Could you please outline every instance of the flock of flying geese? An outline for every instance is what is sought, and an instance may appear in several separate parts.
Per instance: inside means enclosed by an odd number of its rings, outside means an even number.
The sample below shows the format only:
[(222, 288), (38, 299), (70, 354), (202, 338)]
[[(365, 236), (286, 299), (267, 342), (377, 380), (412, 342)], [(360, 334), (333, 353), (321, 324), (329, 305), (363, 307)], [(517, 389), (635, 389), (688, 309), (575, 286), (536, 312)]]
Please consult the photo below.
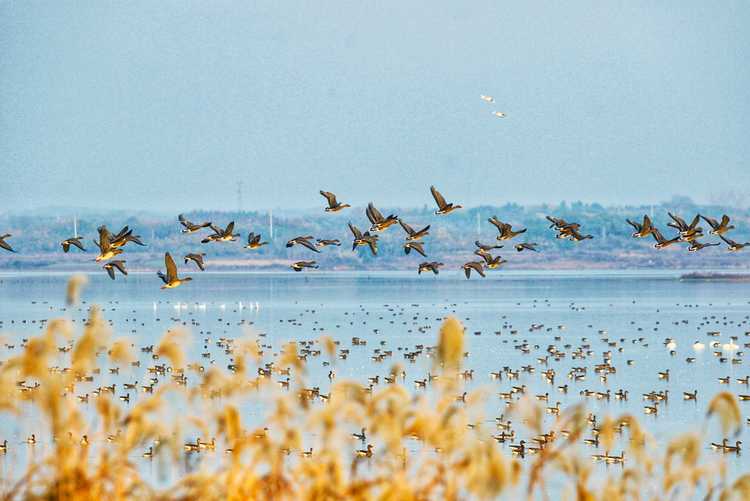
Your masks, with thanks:
[[(689, 242), (688, 251), (698, 251), (710, 246), (718, 246), (720, 243), (701, 243), (697, 239), (704, 236), (703, 227), (697, 226), (701, 218), (710, 225), (709, 235), (717, 235), (728, 245), (727, 250), (738, 251), (750, 243), (738, 243), (722, 235), (735, 227), (729, 225), (730, 218), (724, 214), (720, 222), (699, 214), (688, 224), (678, 216), (667, 213), (674, 220), (667, 225), (678, 230), (678, 235), (668, 240), (652, 224), (648, 216), (644, 214), (643, 223), (625, 220), (637, 230), (632, 234), (632, 238), (642, 238), (652, 235), (656, 241), (654, 248), (661, 249), (678, 242)], [(407, 234), (403, 248), (407, 256), (412, 250), (426, 258), (423, 237), (429, 235), (430, 224), (417, 231), (394, 214), (385, 217), (369, 202), (365, 212), (371, 226), (363, 233), (350, 221), (348, 225), (353, 236), (352, 251), (361, 246), (368, 246), (373, 255), (377, 255), (378, 233), (398, 223)], [(115, 269), (126, 276), (125, 260), (111, 260), (123, 252), (122, 247), (129, 242), (144, 246), (139, 235), (133, 236), (133, 230), (126, 227), (116, 234), (110, 233), (104, 225), (98, 228), (100, 241), (93, 240), (101, 252), (95, 261), (108, 261), (103, 267), (114, 281)], [(485, 278), (485, 270), (495, 268), (507, 262), (490, 253), (495, 249), (500, 249), (504, 245), (486, 245), (476, 240), (474, 253), (481, 259), (468, 262), (461, 267), (469, 279), (472, 271)], [(201, 243), (235, 241), (241, 234), (234, 232), (234, 222), (230, 222), (224, 230), (209, 222), (194, 225), (180, 214), (178, 218), (183, 227), (182, 234), (196, 232), (208, 226), (213, 232), (201, 240)], [(582, 235), (580, 224), (547, 216), (553, 230), (557, 232), (556, 238), (577, 242), (595, 238), (590, 234)], [(165, 256), (166, 275), (158, 270), (157, 275), (164, 283), (163, 290), (176, 287), (192, 278), (179, 279), (173, 257), (166, 251)], [(317, 243), (312, 243), (313, 236), (299, 236), (286, 242), (287, 249), (299, 244), (315, 253), (322, 252), (317, 248), (331, 245), (340, 246), (340, 240), (317, 239)], [(500, 234), (495, 239), (500, 243), (526, 232), (526, 228), (514, 231), (511, 224), (505, 223), (493, 216), (487, 220), (496, 227)], [(436, 215), (445, 215), (462, 207), (446, 201), (432, 185), (430, 189), (437, 206)], [(325, 212), (337, 212), (351, 205), (339, 203), (333, 193), (321, 190), (320, 194), (328, 201)], [(436, 261), (424, 261), (418, 265), (418, 274), (430, 271), (437, 275), (443, 263)], [(253, 232), (248, 235), (248, 244), (244, 249), (256, 249), (269, 243), (261, 240), (261, 235)], [(85, 251), (81, 241), (83, 237), (68, 238), (61, 244), (65, 253), (73, 246)], [(189, 253), (184, 258), (185, 264), (193, 260), (203, 272), (205, 253)], [(299, 261), (289, 266), (298, 272), (306, 268), (318, 268), (317, 261)], [(518, 252), (525, 250), (539, 252), (536, 243), (524, 242), (514, 246)], [(6, 234), (0, 238), (0, 248), (15, 252), (5, 240), (12, 235)]]

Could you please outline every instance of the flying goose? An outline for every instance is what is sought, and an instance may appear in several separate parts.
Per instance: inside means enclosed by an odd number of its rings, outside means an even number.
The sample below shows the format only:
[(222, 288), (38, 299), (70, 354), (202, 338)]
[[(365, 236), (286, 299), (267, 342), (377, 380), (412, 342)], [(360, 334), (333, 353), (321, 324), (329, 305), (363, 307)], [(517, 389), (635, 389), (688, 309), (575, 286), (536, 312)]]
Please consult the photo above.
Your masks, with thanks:
[(725, 232), (731, 229), (734, 229), (734, 226), (727, 226), (730, 220), (730, 219), (727, 215), (723, 215), (720, 223), (713, 219), (705, 216), (700, 216), (711, 226), (712, 230), (707, 233), (710, 235), (720, 235)]
[(337, 239), (330, 240), (326, 239), (317, 239), (317, 243), (314, 245), (319, 246), (326, 246), (330, 245), (339, 246), (341, 245), (339, 240)]
[(328, 207), (324, 208), (326, 212), (336, 212), (344, 208), (351, 207), (347, 204), (341, 204), (337, 202), (335, 195), (331, 193), (326, 191), (320, 190), (320, 194), (326, 198), (328, 202)]
[(106, 226), (102, 225), (99, 229), (100, 237), (99, 235), (100, 241), (99, 242), (93, 241), (100, 248), (100, 255), (94, 260), (97, 262), (112, 259), (116, 255), (122, 253), (122, 249), (115, 249), (110, 246), (109, 232), (107, 231)]
[(165, 283), (162, 289), (169, 289), (174, 288), (185, 282), (192, 280), (193, 279), (189, 277), (184, 279), (178, 279), (177, 273), (176, 266), (169, 252), (165, 252), (165, 263), (167, 272), (165, 277), (160, 271), (156, 272)]
[(64, 252), (67, 253), (69, 250), (71, 245), (73, 245), (77, 247), (83, 251), (85, 251), (85, 249), (80, 241), (83, 237), (79, 237), (75, 238), (70, 238), (60, 243), (63, 247)]
[(504, 114), (496, 111), (492, 111), (491, 113), (496, 116), (499, 117), (503, 118), (508, 117)]
[(350, 221), (348, 224), (351, 231), (354, 236), (352, 251), (356, 250), (357, 246), (369, 245), (373, 255), (377, 255), (377, 243), (378, 235), (370, 235), (369, 231), (365, 232), (364, 236)]
[(201, 270), (202, 271), (204, 271), (204, 267), (203, 256), (207, 255), (204, 253), (199, 254), (189, 253), (184, 258), (185, 265), (186, 264), (191, 260), (195, 261), (198, 266)]
[(317, 268), (320, 266), (316, 266), (316, 262), (314, 261), (307, 262), (305, 261), (300, 261), (290, 265), (296, 272), (300, 272), (303, 268)]
[(313, 238), (312, 236), (303, 237), (301, 236), (295, 238), (291, 240), (286, 243), (286, 247), (289, 248), (296, 244), (300, 244), (309, 249), (317, 253), (321, 253), (320, 252), (309, 240)]
[(413, 230), (410, 226), (403, 222), (403, 220), (399, 218), (398, 221), (403, 229), (404, 229), (409, 236), (405, 238), (408, 241), (413, 241), (418, 240), (422, 237), (429, 234), (427, 231), (430, 227), (430, 225), (427, 226), (418, 231)]
[(478, 254), (481, 253), (486, 253), (492, 250), (493, 249), (498, 249), (503, 248), (503, 245), (499, 245), (491, 246), (482, 244), (477, 240), (474, 244), (479, 248), (474, 252)]
[(243, 248), (248, 249), (257, 249), (263, 245), (267, 245), (269, 242), (260, 242), (261, 238), (260, 234), (256, 235), (252, 231), (248, 236), (248, 245)]
[(180, 232), (184, 234), (196, 232), (202, 228), (211, 225), (211, 222), (206, 222), (199, 225), (196, 225), (185, 219), (181, 213), (178, 217), (180, 223), (186, 228)]
[(438, 206), (438, 210), (433, 213), (437, 215), (447, 214), (457, 209), (462, 208), (460, 205), (455, 205), (447, 203), (441, 194), (431, 185), (430, 189), (433, 196)]
[(700, 214), (696, 215), (690, 225), (687, 225), (684, 220), (677, 216), (669, 212), (668, 211), (668, 215), (675, 221), (668, 223), (668, 226), (678, 229), (679, 235), (685, 235), (691, 233), (695, 228), (700, 219)]
[(478, 273), (484, 278), (485, 276), (484, 270), (483, 270), (481, 261), (474, 261), (464, 264), (460, 269), (464, 269), (467, 279), (470, 278), (471, 269)]
[(636, 232), (632, 234), (632, 238), (642, 238), (647, 236), (652, 233), (655, 229), (652, 225), (650, 220), (647, 215), (644, 215), (643, 223), (642, 224), (626, 219), (627, 222), (635, 228)]
[(10, 245), (3, 240), (6, 238), (11, 237), (10, 233), (5, 235), (1, 237), (0, 238), (0, 248), (2, 248), (11, 252), (16, 252), (16, 251), (12, 249)]
[(124, 275), (128, 275), (124, 265), (127, 262), (123, 260), (114, 260), (116, 261), (111, 261), (104, 265), (103, 268), (106, 269), (111, 279), (115, 281), (115, 276), (114, 267)]
[(486, 101), (490, 102), (495, 103), (494, 99), (490, 97), (482, 95), (479, 96)]
[(423, 243), (421, 242), (410, 242), (402, 246), (404, 249), (406, 254), (408, 255), (412, 249), (419, 253), (420, 254), (424, 257), (426, 257), (426, 254), (422, 247)]
[(381, 231), (398, 222), (398, 216), (390, 215), (385, 219), (380, 212), (376, 209), (372, 203), (369, 203), (366, 210), (366, 214), (372, 225), (371, 226), (369, 231)]
[(727, 238), (722, 235), (719, 235), (722, 240), (730, 246), (726, 250), (732, 251), (736, 251), (740, 250), (744, 247), (750, 245), (750, 241), (743, 244), (740, 244), (732, 240)]
[(480, 252), (480, 249), (476, 249), (474, 253), (482, 257), (485, 261), (484, 267), (488, 269), (496, 268), (502, 264), (508, 262), (505, 260), (500, 261), (501, 257), (500, 255), (493, 258), (489, 253)]
[(514, 232), (512, 231), (512, 227), (510, 224), (504, 223), (498, 220), (496, 216), (491, 217), (487, 220), (494, 225), (498, 230), (500, 234), (496, 238), (496, 240), (501, 241), (509, 239), (519, 234), (526, 232), (527, 228)]
[(721, 244), (717, 243), (701, 243), (696, 240), (690, 241), (691, 245), (687, 248), (687, 250), (692, 252), (701, 250), (706, 247), (713, 246), (717, 246)]
[(516, 248), (518, 252), (520, 252), (525, 249), (532, 250), (536, 252), (541, 252), (533, 247), (537, 245), (537, 243), (521, 243), (523, 244), (516, 245), (515, 248)]
[(444, 265), (443, 263), (439, 263), (435, 261), (428, 263), (429, 262), (424, 262), (419, 265), (419, 274), (424, 271), (432, 271), (435, 275), (439, 274), (439, 267)]
[(672, 239), (668, 240), (662, 236), (658, 229), (655, 228), (652, 234), (657, 243), (653, 245), (655, 249), (660, 249), (668, 246), (679, 241), (681, 236), (678, 236)]

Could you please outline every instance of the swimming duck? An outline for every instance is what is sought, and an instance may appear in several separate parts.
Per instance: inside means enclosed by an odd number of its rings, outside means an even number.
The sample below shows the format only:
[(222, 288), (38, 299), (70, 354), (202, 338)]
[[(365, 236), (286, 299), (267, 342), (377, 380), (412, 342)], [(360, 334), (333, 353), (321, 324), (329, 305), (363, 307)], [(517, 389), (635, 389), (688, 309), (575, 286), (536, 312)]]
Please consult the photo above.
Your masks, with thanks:
[(314, 261), (307, 262), (303, 261), (300, 261), (290, 265), (296, 272), (300, 272), (303, 268), (316, 268), (316, 269), (320, 266), (316, 266), (316, 262)]
[(111, 279), (115, 281), (115, 274), (114, 270), (115, 268), (119, 271), (124, 275), (128, 274), (123, 265), (127, 262), (123, 260), (114, 260), (116, 261), (111, 261), (104, 265), (103, 268), (106, 269)]
[(313, 456), (313, 448), (309, 448), (311, 449), (308, 451), (303, 451), (301, 454), (302, 457), (308, 457), (308, 458)]
[(256, 235), (252, 231), (248, 236), (248, 245), (243, 248), (248, 249), (256, 249), (264, 245), (268, 245), (268, 242), (260, 242), (261, 238), (260, 234)]
[(184, 257), (184, 261), (186, 265), (190, 260), (193, 260), (198, 265), (202, 272), (203, 270), (204, 272), (204, 267), (203, 256), (207, 255), (204, 253), (199, 254), (189, 253)]
[(447, 214), (462, 207), (459, 205), (455, 205), (447, 203), (441, 194), (431, 185), (430, 189), (434, 199), (439, 209), (433, 213), (437, 215)]
[(365, 435), (366, 428), (362, 428), (361, 434), (356, 433), (356, 432), (351, 434), (351, 436), (352, 438), (364, 441), (366, 440), (366, 433)]
[(81, 242), (84, 237), (79, 237), (75, 238), (71, 238), (64, 240), (61, 244), (65, 253), (69, 251), (71, 244), (77, 247), (83, 251), (85, 251), (85, 249)]
[(722, 449), (726, 448), (727, 445), (726, 444), (728, 439), (724, 438), (722, 444), (711, 443), (710, 445), (712, 449)]
[(209, 222), (206, 222), (199, 225), (196, 225), (185, 219), (181, 213), (178, 217), (180, 223), (186, 228), (180, 232), (184, 234), (196, 232), (204, 227), (210, 226), (213, 223)]
[(196, 443), (195, 444), (189, 443), (184, 444), (184, 447), (185, 451), (199, 451), (201, 447), (201, 440), (202, 439), (198, 438)]
[(416, 231), (410, 227), (410, 226), (403, 222), (403, 220), (399, 218), (398, 221), (403, 229), (404, 229), (409, 236), (405, 238), (408, 241), (415, 241), (420, 239), (420, 238), (429, 234), (427, 231), (430, 227), (430, 225), (427, 226), (418, 231)]
[(142, 457), (151, 458), (154, 456), (153, 451), (153, 447), (149, 447), (149, 451), (142, 454)]
[(328, 207), (324, 208), (326, 212), (336, 212), (344, 208), (351, 207), (347, 204), (341, 204), (337, 202), (335, 195), (331, 193), (326, 191), (320, 190), (320, 194), (326, 198), (328, 203)]
[(165, 277), (160, 271), (156, 272), (165, 283), (162, 289), (169, 289), (174, 288), (185, 282), (192, 280), (193, 279), (189, 277), (184, 279), (178, 279), (177, 273), (176, 266), (169, 252), (165, 252), (165, 263), (167, 272)]
[(372, 203), (369, 203), (366, 210), (366, 214), (371, 223), (370, 231), (374, 232), (381, 231), (398, 222), (398, 216), (390, 215), (386, 218), (383, 217), (380, 212), (376, 209)]

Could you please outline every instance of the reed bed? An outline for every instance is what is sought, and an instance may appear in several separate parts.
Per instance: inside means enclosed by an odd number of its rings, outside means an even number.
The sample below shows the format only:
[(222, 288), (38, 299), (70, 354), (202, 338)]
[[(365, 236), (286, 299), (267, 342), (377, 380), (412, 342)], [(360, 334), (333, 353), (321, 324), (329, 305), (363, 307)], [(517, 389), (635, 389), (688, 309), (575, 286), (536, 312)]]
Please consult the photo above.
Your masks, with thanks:
[[(493, 439), (494, 425), (487, 425), (487, 388), (457, 398), (465, 332), (459, 320), (450, 317), (442, 325), (433, 358), (435, 379), (428, 395), (414, 396), (400, 383), (369, 390), (349, 381), (337, 381), (327, 396), (306, 385), (305, 367), (293, 342), (286, 345), (275, 367), (290, 367), (288, 387), (280, 385), (281, 376), (255, 377), (257, 368), (267, 371), (255, 339), (234, 342), (234, 366), (200, 371), (197, 363), (187, 360), (182, 347), (187, 331), (169, 330), (153, 350), (160, 363), (168, 367), (162, 382), (127, 406), (121, 405), (116, 394), (92, 395), (95, 419), (89, 419), (74, 395), (66, 395), (66, 388), (113, 363), (128, 363), (136, 359), (129, 342), (123, 339), (110, 341), (109, 327), (95, 307), (81, 333), (63, 319), (51, 321), (41, 336), (28, 339), (20, 355), (5, 360), (0, 370), (0, 410), (25, 420), (20, 409), (30, 402), (43, 416), (45, 428), (39, 435), (52, 444), (44, 457), (30, 459), (23, 473), (12, 472), (13, 482), (4, 481), (4, 500), (122, 500), (256, 499), (301, 500), (564, 499), (579, 500), (704, 499), (711, 500), (750, 499), (750, 474), (731, 479), (723, 458), (703, 453), (709, 441), (700, 430), (689, 430), (671, 437), (666, 447), (659, 447), (632, 416), (608, 416), (599, 426), (603, 448), (613, 450), (617, 431), (624, 424), (630, 439), (621, 463), (603, 470), (579, 444), (587, 431), (586, 410), (581, 406), (562, 410), (552, 426), (557, 438), (535, 454), (514, 455)], [(731, 393), (721, 393), (712, 400), (706, 420), (717, 419), (728, 437), (742, 425), (737, 401)], [(516, 422), (523, 422), (526, 437), (536, 437), (545, 434), (545, 408), (536, 401), (521, 399), (512, 414)], [(240, 402), (262, 398), (268, 410), (261, 427), (246, 432)], [(180, 472), (170, 485), (155, 485), (142, 476), (141, 461), (154, 461), (156, 468)], [(50, 370), (62, 346), (72, 347), (69, 368)], [(199, 429), (205, 446), (186, 452), (184, 435)], [(335, 359), (335, 340), (325, 335), (318, 341), (331, 359)], [(68, 301), (76, 302), (80, 279), (70, 280)], [(189, 410), (176, 419), (168, 411), (177, 401)], [(352, 439), (351, 430), (366, 429), (366, 440)], [(188, 374), (198, 384), (180, 384), (180, 375)], [(417, 440), (421, 452), (407, 454)], [(401, 369), (396, 364), (391, 371), (397, 376)], [(150, 448), (154, 457), (142, 457)]]

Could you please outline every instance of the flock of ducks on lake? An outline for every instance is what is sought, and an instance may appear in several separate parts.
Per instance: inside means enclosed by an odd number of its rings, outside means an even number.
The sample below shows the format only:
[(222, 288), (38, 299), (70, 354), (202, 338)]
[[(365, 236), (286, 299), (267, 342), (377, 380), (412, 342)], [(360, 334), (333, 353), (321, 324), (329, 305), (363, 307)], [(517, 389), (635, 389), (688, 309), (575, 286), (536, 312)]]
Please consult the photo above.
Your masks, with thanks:
[[(699, 214), (688, 224), (678, 216), (667, 213), (674, 220), (667, 225), (678, 230), (678, 235), (667, 240), (645, 214), (642, 223), (625, 220), (635, 228), (632, 238), (642, 238), (652, 235), (656, 241), (654, 248), (661, 249), (678, 242), (689, 242), (688, 251), (694, 252), (720, 243), (700, 243), (697, 238), (704, 237), (703, 228), (697, 225), (701, 218), (712, 228), (706, 233), (719, 236), (728, 246), (726, 250), (737, 251), (750, 244), (736, 242), (723, 235), (735, 226), (729, 226), (730, 218), (724, 214), (720, 222)], [(406, 233), (404, 251), (408, 255), (412, 250), (426, 258), (427, 256), (422, 239), (429, 234), (430, 225), (416, 230), (394, 214), (385, 217), (369, 202), (365, 212), (371, 226), (363, 233), (351, 222), (347, 223), (353, 236), (352, 251), (361, 246), (368, 246), (373, 256), (377, 254), (378, 233), (396, 224), (400, 225)], [(101, 252), (95, 261), (109, 261), (102, 266), (114, 281), (116, 271), (127, 276), (126, 261), (113, 259), (124, 251), (122, 247), (129, 242), (143, 246), (139, 235), (132, 236), (133, 230), (126, 227), (116, 234), (110, 233), (104, 225), (99, 228), (99, 241), (93, 240)], [(504, 245), (485, 245), (477, 240), (474, 252), (480, 260), (467, 262), (461, 268), (469, 279), (472, 271), (484, 278), (486, 270), (495, 268), (507, 262), (498, 255), (493, 257), (492, 252)], [(182, 234), (195, 233), (208, 226), (213, 232), (201, 240), (201, 243), (235, 241), (241, 233), (234, 233), (234, 222), (230, 222), (223, 230), (210, 222), (195, 224), (187, 220), (181, 214), (177, 217), (183, 227)], [(551, 224), (550, 228), (557, 232), (556, 238), (579, 242), (595, 237), (582, 234), (580, 224), (546, 215)], [(340, 246), (341, 241), (318, 238), (314, 244), (312, 236), (299, 236), (286, 242), (287, 249), (299, 245), (315, 253), (320, 253), (319, 247)], [(158, 270), (157, 275), (164, 283), (163, 289), (172, 289), (193, 278), (178, 279), (175, 262), (167, 251), (165, 257), (166, 275)], [(512, 225), (500, 221), (494, 216), (487, 220), (498, 229), (499, 234), (495, 237), (498, 242), (506, 241), (526, 232), (526, 228), (514, 231)], [(462, 207), (449, 202), (431, 185), (430, 190), (437, 206), (436, 215), (445, 215)], [(327, 200), (326, 212), (337, 212), (351, 205), (339, 203), (334, 193), (321, 190), (320, 194)], [(427, 272), (438, 274), (443, 263), (436, 261), (423, 261), (418, 266), (418, 273)], [(269, 243), (261, 240), (261, 235), (253, 232), (248, 235), (248, 244), (245, 249), (257, 249)], [(68, 252), (72, 245), (85, 252), (82, 237), (74, 237), (61, 242), (64, 252)], [(203, 271), (205, 253), (189, 253), (184, 258), (185, 265), (192, 260)], [(318, 268), (317, 261), (297, 261), (289, 266), (298, 272), (308, 268)], [(518, 252), (525, 250), (539, 252), (534, 242), (524, 242), (514, 246)], [(11, 252), (15, 252), (5, 240), (12, 235), (6, 234), (0, 238), (0, 247)]]

